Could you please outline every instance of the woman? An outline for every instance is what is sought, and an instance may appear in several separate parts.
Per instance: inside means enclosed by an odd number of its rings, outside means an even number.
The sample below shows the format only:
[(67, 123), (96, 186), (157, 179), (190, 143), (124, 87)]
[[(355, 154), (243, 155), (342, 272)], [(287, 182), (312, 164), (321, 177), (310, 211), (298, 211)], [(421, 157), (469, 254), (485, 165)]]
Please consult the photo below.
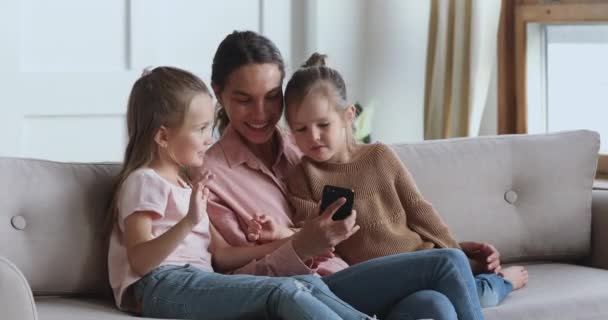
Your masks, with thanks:
[[(235, 32), (224, 39), (217, 49), (212, 66), (212, 86), (221, 108), (218, 113), (217, 125), (223, 136), (207, 153), (204, 167), (214, 173), (215, 178), (209, 185), (211, 192), (208, 210), (211, 221), (228, 243), (235, 246), (256, 245), (246, 239), (247, 222), (256, 214), (272, 215), (275, 221), (291, 227), (291, 209), (287, 201), (284, 180), (289, 170), (299, 162), (300, 154), (288, 135), (276, 127), (283, 110), (282, 82), (285, 75), (285, 67), (280, 52), (270, 40), (253, 32)], [(288, 242), (263, 259), (255, 261), (233, 272), (258, 275), (283, 276), (318, 273), (336, 295), (360, 311), (389, 319), (418, 318), (449, 319), (483, 319), (470, 266), (464, 254), (451, 249), (396, 255), (373, 260), (350, 267), (331, 252), (333, 247), (357, 231), (356, 214), (338, 222), (331, 219), (331, 212), (343, 203), (336, 203), (319, 216), (307, 221)], [(499, 265), (497, 253), (485, 247), (481, 255), (488, 268), (495, 268)]]

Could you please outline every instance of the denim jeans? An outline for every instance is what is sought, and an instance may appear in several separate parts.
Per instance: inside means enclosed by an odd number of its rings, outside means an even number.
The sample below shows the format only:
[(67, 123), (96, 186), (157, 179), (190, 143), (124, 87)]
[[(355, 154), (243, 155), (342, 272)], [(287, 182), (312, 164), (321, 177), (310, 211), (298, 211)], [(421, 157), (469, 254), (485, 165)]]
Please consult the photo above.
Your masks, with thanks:
[(204, 271), (195, 267), (166, 265), (157, 268), (135, 283), (135, 296), (142, 304), (142, 315), (146, 317), (182, 319), (292, 319), (296, 320), (327, 319), (366, 319), (367, 317), (335, 296), (320, 278), (312, 275), (297, 276), (289, 278), (252, 276), (246, 275), (225, 275)]
[(467, 258), (461, 250), (453, 249), (437, 249), (392, 255), (363, 262), (323, 278), (333, 292), (343, 300), (364, 313), (378, 315), (382, 319), (418, 319), (425, 318), (438, 320), (442, 319), (479, 320), (483, 318), (474, 278)]
[(511, 282), (496, 274), (478, 274), (475, 278), (480, 303), (482, 308), (497, 306), (513, 289)]

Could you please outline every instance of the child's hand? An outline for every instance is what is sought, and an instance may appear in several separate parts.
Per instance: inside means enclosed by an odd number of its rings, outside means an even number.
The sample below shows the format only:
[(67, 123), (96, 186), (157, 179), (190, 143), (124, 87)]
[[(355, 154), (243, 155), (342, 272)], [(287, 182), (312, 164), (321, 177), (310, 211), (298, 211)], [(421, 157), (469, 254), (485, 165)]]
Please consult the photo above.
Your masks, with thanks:
[(290, 229), (277, 223), (273, 217), (266, 215), (255, 215), (248, 223), (247, 237), (249, 241), (256, 242), (268, 242), (288, 237), (294, 233)]
[(461, 242), (460, 244), (461, 248), (465, 253), (474, 263), (472, 263), (472, 267), (475, 267), (479, 273), (499, 273), (501, 269), (500, 254), (496, 248), (492, 245), (487, 243), (471, 242)]
[(207, 213), (207, 203), (209, 196), (209, 190), (206, 186), (209, 180), (213, 178), (213, 174), (207, 171), (205, 171), (202, 176), (202, 179), (199, 181), (194, 183), (191, 194), (189, 209), (187, 215), (184, 217), (193, 227), (199, 224)]

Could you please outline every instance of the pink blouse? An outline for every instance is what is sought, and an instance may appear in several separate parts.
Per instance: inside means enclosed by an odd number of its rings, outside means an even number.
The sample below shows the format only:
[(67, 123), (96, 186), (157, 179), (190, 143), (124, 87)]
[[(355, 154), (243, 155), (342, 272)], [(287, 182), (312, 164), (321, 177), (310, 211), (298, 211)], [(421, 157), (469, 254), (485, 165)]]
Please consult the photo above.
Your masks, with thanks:
[[(276, 221), (288, 227), (292, 227), (292, 210), (287, 197), (286, 178), (289, 171), (300, 162), (301, 153), (288, 134), (277, 128), (279, 143), (278, 157), (270, 169), (251, 152), (237, 132), (229, 125), (220, 139), (207, 152), (203, 170), (209, 170), (214, 174), (214, 178), (208, 185), (211, 192), (208, 208), (209, 218), (214, 226), (231, 246), (252, 246), (256, 244), (246, 239), (247, 222), (255, 214), (265, 214), (273, 216)], [(341, 259), (335, 258), (321, 264), (317, 270), (310, 270), (296, 254), (290, 241), (264, 258), (253, 262), (235, 271), (235, 273), (274, 276), (286, 276), (315, 273), (322, 275), (333, 273), (349, 266)]]

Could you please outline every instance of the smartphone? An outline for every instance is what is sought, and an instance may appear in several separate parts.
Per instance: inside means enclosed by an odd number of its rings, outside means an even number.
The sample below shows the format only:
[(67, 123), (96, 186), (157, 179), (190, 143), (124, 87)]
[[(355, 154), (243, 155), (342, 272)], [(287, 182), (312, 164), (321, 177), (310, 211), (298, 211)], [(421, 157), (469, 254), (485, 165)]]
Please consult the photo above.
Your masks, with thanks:
[(347, 218), (351, 213), (353, 208), (354, 200), (354, 190), (330, 185), (325, 185), (323, 189), (322, 199), (320, 209), (320, 214), (322, 214), (329, 206), (343, 196), (346, 200), (346, 203), (336, 211), (332, 217), (333, 220), (342, 220)]

